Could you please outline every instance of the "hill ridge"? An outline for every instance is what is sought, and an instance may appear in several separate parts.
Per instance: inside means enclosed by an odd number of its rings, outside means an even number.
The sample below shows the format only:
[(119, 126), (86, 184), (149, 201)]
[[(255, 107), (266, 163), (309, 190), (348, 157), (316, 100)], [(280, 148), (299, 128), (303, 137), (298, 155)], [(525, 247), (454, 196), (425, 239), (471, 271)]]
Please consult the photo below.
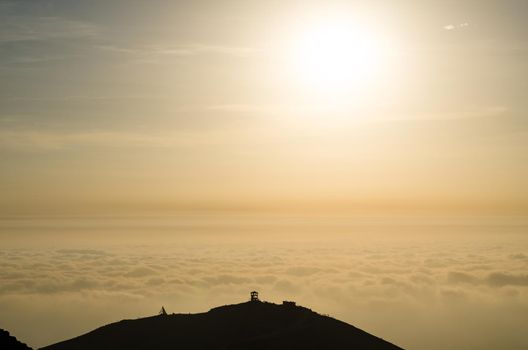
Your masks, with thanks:
[(24, 343), (20, 341), (14, 336), (10, 334), (11, 333), (6, 330), (2, 329), (0, 329), (0, 349), (13, 350), (32, 350), (29, 346)]
[(308, 308), (299, 306), (292, 302), (278, 304), (256, 300), (242, 303), (215, 307), (206, 312), (191, 314), (165, 314), (134, 319), (123, 320), (105, 325), (80, 336), (44, 347), (43, 350), (73, 350), (98, 349), (129, 350), (182, 348), (190, 350), (240, 350), (249, 348), (259, 350), (314, 349), (346, 349), (396, 350), (401, 348), (342, 321), (318, 313)]

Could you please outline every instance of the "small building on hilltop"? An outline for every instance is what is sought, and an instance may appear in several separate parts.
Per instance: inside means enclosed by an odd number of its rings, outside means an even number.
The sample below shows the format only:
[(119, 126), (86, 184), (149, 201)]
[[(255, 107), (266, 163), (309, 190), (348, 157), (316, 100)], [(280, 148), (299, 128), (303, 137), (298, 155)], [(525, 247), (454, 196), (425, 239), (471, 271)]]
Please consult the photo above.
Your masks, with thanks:
[(250, 301), (253, 302), (258, 302), (260, 301), (258, 296), (258, 292), (256, 291), (252, 291), (250, 294)]

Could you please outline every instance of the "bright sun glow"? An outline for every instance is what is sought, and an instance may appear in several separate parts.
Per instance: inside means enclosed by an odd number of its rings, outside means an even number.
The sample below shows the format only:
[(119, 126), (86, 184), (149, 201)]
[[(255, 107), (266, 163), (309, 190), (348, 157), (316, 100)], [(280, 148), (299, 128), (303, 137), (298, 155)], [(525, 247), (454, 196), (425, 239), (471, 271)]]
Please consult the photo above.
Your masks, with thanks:
[(349, 21), (335, 21), (322, 23), (312, 24), (299, 31), (291, 46), (293, 50), (293, 69), (304, 84), (327, 90), (337, 90), (350, 87), (362, 87), (373, 82), (383, 75), (383, 71), (387, 65), (387, 45), (379, 35)]

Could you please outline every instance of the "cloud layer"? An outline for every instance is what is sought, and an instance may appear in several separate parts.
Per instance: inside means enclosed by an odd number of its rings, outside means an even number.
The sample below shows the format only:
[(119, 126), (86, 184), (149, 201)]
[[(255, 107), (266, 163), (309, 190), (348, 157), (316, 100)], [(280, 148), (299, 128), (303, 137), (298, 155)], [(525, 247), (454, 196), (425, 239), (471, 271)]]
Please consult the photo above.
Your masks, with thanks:
[[(327, 313), (412, 349), (424, 348), (437, 349), (447, 346), (452, 349), (492, 348), (501, 342), (503, 349), (523, 348), (528, 340), (515, 326), (528, 320), (528, 258), (526, 241), (520, 237), (503, 239), (483, 236), (476, 240), (470, 237), (439, 237), (394, 239), (387, 235), (386, 239), (366, 239), (360, 235), (353, 234), (321, 240), (295, 238), (279, 240), (252, 238), (237, 242), (222, 237), (203, 239), (173, 237), (164, 244), (156, 239), (146, 240), (142, 243), (91, 247), (69, 244), (61, 248), (31, 249), (12, 248), (0, 250), (0, 311), (3, 316), (2, 325), (33, 345), (39, 346), (76, 335), (105, 323), (123, 318), (154, 314), (162, 304), (171, 312), (199, 312), (220, 304), (241, 302), (246, 299), (248, 291), (258, 289), (264, 299), (279, 302), (284, 299), (291, 299), (323, 313)], [(436, 340), (445, 332), (454, 334), (448, 345)], [(507, 327), (501, 334), (509, 336), (507, 344), (497, 336), (497, 327)], [(45, 323), (53, 312), (55, 321)], [(480, 325), (475, 330), (471, 322)]]

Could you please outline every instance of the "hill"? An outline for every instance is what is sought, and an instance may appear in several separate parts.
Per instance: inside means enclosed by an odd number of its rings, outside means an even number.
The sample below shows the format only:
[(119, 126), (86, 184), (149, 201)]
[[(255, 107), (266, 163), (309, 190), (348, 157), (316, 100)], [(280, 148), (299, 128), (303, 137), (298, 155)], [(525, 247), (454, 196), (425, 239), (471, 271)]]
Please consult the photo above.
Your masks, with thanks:
[(17, 338), (11, 335), (8, 331), (1, 329), (0, 330), (0, 349), (5, 350), (30, 350), (32, 349), (25, 344), (17, 340)]
[(211, 350), (220, 349), (228, 350), (301, 349), (305, 350), (316, 349), (345, 349), (396, 350), (401, 348), (345, 323), (291, 303), (281, 305), (258, 301), (252, 301), (244, 303), (213, 308), (207, 313), (162, 315), (132, 320), (125, 320), (104, 326), (81, 336), (42, 348), (44, 350), (68, 350), (107, 349), (120, 350), (161, 349)]

